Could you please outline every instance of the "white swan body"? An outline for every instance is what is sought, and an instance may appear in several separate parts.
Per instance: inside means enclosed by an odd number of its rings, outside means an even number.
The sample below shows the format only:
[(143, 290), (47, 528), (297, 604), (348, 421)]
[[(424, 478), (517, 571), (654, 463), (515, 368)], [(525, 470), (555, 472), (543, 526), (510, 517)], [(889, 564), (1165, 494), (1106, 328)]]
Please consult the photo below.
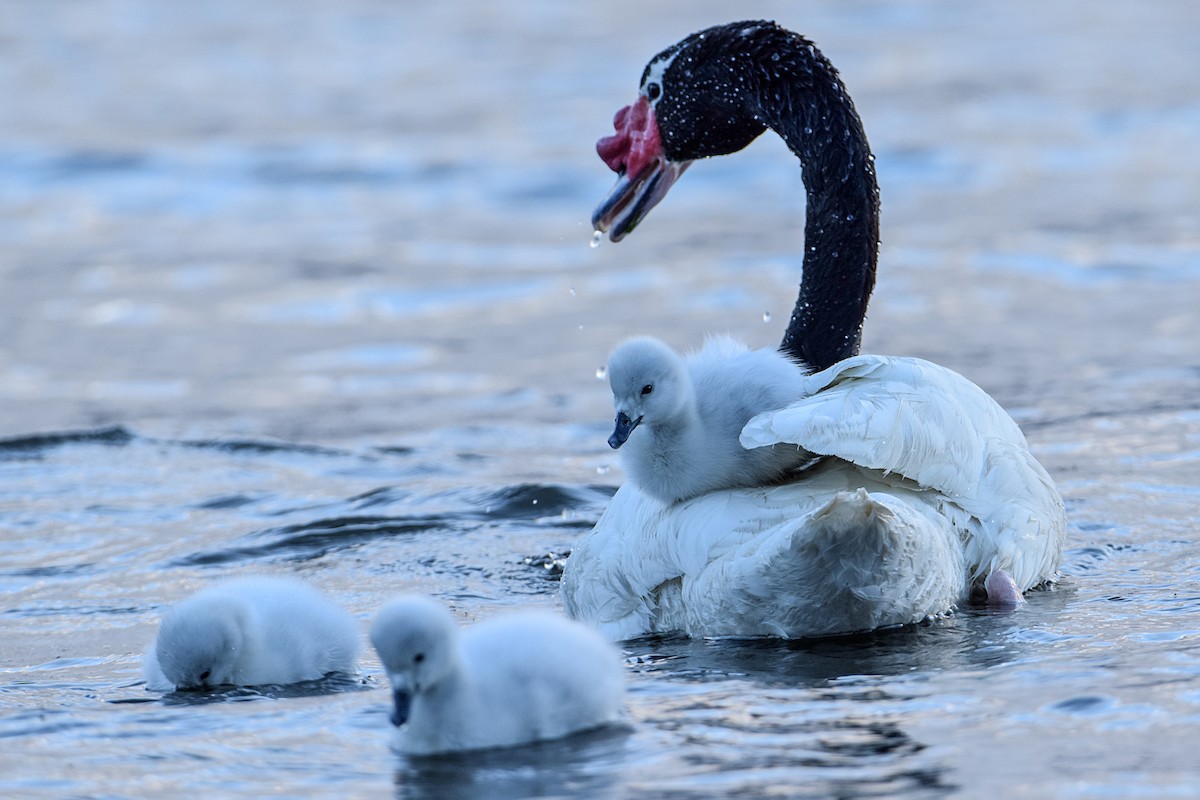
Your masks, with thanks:
[(621, 462), (626, 475), (645, 493), (669, 504), (716, 489), (774, 483), (812, 458), (798, 447), (772, 443), (747, 449), (737, 440), (746, 422), (763, 411), (776, 410), (803, 396), (806, 372), (776, 349), (751, 350), (732, 339), (724, 336), (710, 338), (702, 350), (684, 359), (656, 338), (638, 337), (626, 341), (611, 354), (607, 368), (617, 416), (610, 447), (621, 448)]
[(447, 609), (425, 597), (404, 597), (391, 602), (379, 612), (369, 634), (393, 688), (395, 737), (392, 745), (400, 752), (421, 755), (511, 746), (557, 738), (619, 721), (624, 695), (623, 666), (619, 653), (598, 633), (577, 622), (547, 612), (531, 611), (511, 614), (476, 624), (460, 633)]
[(332, 672), (353, 672), (360, 647), (359, 630), (355, 619), (307, 583), (289, 578), (260, 576), (234, 579), (196, 593), (172, 607), (164, 614), (156, 640), (144, 657), (144, 673), (149, 689), (160, 691), (228, 685), (286, 684), (318, 679)]
[(573, 551), (564, 568), (561, 591), (568, 614), (591, 623), (616, 640), (654, 632), (681, 631), (693, 636), (820, 636), (911, 623), (946, 612), (1003, 570), (1021, 591), (1053, 578), (1065, 531), (1064, 503), (1047, 474), (1029, 452), (1019, 428), (985, 392), (955, 372), (916, 358), (856, 356), (806, 378), (805, 398), (781, 410), (760, 415), (749, 422), (740, 437), (747, 447), (787, 441), (828, 458), (786, 485), (716, 491), (666, 508), (623, 485), (593, 531)]

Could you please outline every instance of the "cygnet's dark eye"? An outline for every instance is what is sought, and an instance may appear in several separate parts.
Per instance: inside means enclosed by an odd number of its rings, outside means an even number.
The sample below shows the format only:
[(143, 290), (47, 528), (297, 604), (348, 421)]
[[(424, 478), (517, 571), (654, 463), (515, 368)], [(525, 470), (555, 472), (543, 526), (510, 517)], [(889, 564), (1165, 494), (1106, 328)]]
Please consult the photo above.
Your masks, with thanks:
[(422, 663), (425, 658), (425, 653), (418, 653), (413, 656), (413, 662), (417, 664)]
[(660, 97), (662, 92), (661, 87), (657, 82), (651, 82), (646, 87), (646, 96), (651, 102), (655, 101)]
[(647, 384), (642, 388), (641, 393), (643, 396), (651, 394), (653, 390), (653, 384)]

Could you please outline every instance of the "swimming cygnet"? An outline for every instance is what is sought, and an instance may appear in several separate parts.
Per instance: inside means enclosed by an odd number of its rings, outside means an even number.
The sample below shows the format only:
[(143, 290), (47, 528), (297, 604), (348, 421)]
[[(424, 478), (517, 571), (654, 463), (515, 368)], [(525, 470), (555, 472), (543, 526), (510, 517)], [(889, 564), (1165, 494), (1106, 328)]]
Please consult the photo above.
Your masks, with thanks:
[(668, 504), (718, 489), (773, 484), (811, 460), (812, 455), (791, 444), (745, 449), (738, 440), (745, 424), (759, 413), (782, 408), (804, 397), (806, 372), (777, 349), (750, 350), (729, 337), (711, 337), (702, 350), (684, 359), (655, 337), (636, 337), (625, 342), (611, 354), (607, 368), (616, 413), (615, 430), (607, 442), (615, 449), (620, 448), (624, 473), (644, 492)]
[(551, 739), (613, 723), (620, 718), (624, 691), (623, 664), (618, 652), (594, 630), (558, 615), (540, 611), (520, 612), (481, 622), (460, 632), (447, 608), (426, 597), (410, 596), (391, 601), (378, 614), (369, 634), (393, 689), (394, 711), (390, 719), (398, 728), (393, 745), (400, 752), (419, 755), (510, 746)]
[(164, 614), (156, 641), (143, 660), (148, 688), (161, 691), (229, 685), (285, 684), (318, 679), (331, 672), (353, 672), (360, 648), (359, 627), (354, 618), (308, 584), (292, 578), (258, 576), (230, 580), (196, 593), (172, 607)]

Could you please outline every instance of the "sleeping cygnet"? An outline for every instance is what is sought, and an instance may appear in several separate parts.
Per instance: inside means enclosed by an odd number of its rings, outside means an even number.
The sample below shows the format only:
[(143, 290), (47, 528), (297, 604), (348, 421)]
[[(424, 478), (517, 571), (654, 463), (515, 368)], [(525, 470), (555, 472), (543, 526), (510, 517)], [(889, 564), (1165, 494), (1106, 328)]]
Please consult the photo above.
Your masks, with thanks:
[(369, 634), (393, 689), (392, 723), (397, 726), (393, 747), (403, 753), (421, 755), (511, 746), (560, 737), (619, 721), (624, 694), (623, 663), (617, 651), (594, 630), (559, 615), (534, 611), (515, 613), (472, 625), (461, 633), (448, 610), (430, 598), (411, 596), (392, 601), (379, 612)]
[(627, 476), (644, 492), (668, 504), (719, 489), (775, 484), (813, 459), (813, 455), (791, 444), (746, 449), (738, 439), (745, 424), (759, 413), (782, 408), (804, 396), (806, 371), (776, 349), (750, 350), (728, 337), (714, 337), (698, 352), (684, 359), (657, 338), (637, 337), (623, 343), (611, 354), (607, 370), (617, 415), (609, 446), (621, 449), (621, 464)]

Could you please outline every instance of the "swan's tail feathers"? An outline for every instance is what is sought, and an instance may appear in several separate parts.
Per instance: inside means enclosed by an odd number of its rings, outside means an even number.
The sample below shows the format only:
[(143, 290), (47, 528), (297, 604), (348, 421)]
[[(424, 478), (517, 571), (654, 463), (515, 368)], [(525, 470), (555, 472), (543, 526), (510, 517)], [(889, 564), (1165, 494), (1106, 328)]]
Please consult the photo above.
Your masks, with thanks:
[[(742, 546), (734, 555), (712, 566), (684, 591), (692, 597), (705, 594), (705, 607), (711, 610), (715, 600), (729, 629), (788, 637), (832, 635), (913, 623), (949, 611), (964, 588), (961, 548), (955, 538), (903, 498), (860, 489), (839, 492), (818, 508), (779, 527), (771, 536)], [(711, 590), (729, 584), (747, 587), (745, 593), (721, 595)]]

